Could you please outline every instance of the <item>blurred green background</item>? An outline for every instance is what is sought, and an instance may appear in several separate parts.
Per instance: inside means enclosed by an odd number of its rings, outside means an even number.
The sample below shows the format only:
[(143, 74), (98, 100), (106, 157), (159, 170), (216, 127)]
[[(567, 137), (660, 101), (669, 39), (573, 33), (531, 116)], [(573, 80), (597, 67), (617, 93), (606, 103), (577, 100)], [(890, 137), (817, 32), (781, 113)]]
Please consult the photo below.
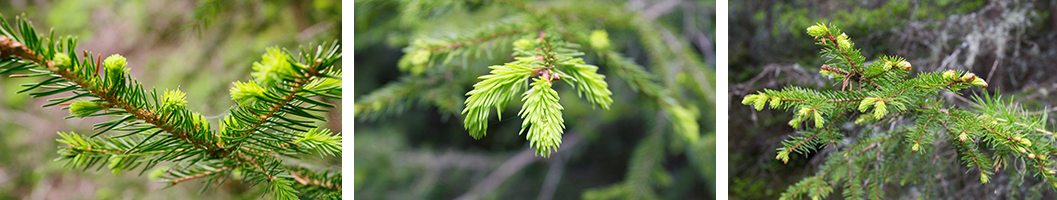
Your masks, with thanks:
[[(227, 93), (232, 81), (249, 79), (252, 63), (259, 60), (267, 47), (276, 46), (288, 48), (293, 53), (299, 52), (299, 45), (317, 44), (336, 40), (340, 34), (341, 2), (336, 0), (189, 1), (111, 0), (0, 0), (0, 12), (9, 22), (23, 13), (41, 33), (54, 26), (55, 35), (73, 35), (79, 38), (78, 52), (86, 50), (103, 55), (120, 54), (128, 58), (131, 75), (149, 88), (179, 88), (187, 93), (188, 107), (209, 117), (214, 124), (233, 103)], [(112, 174), (107, 170), (85, 170), (64, 168), (63, 162), (52, 161), (57, 157), (57, 132), (93, 133), (91, 124), (106, 121), (103, 117), (63, 120), (69, 113), (56, 107), (42, 109), (46, 99), (33, 99), (25, 94), (15, 94), (23, 84), (34, 80), (0, 77), (0, 153), (0, 184), (0, 199), (261, 199), (262, 187), (231, 181), (200, 194), (203, 185), (193, 181), (166, 188), (167, 184), (153, 181), (146, 174), (139, 176), (135, 173)], [(341, 133), (340, 115), (340, 102), (327, 100), (339, 106), (329, 113), (327, 127)], [(340, 166), (340, 158), (319, 160), (324, 165)]]
[[(789, 111), (768, 109), (757, 111), (739, 103), (745, 95), (764, 89), (777, 89), (792, 86), (820, 89), (839, 89), (840, 84), (818, 74), (818, 68), (827, 60), (817, 54), (821, 49), (806, 33), (806, 28), (821, 21), (843, 29), (870, 62), (883, 55), (902, 56), (913, 65), (912, 74), (953, 69), (970, 71), (985, 79), (990, 86), (986, 90), (976, 89), (964, 90), (962, 97), (999, 91), (1005, 97), (1013, 97), (1028, 109), (1052, 112), (1057, 104), (1057, 96), (1049, 94), (1057, 87), (1056, 73), (1057, 51), (1057, 5), (1052, 1), (1018, 0), (970, 0), (964, 1), (942, 0), (891, 0), (869, 1), (805, 0), (761, 0), (757, 1), (730, 1), (730, 85), (728, 89), (730, 97), (730, 142), (729, 183), (731, 199), (774, 199), (791, 185), (808, 176), (814, 175), (828, 150), (792, 156), (787, 165), (775, 159), (776, 147), (796, 131), (786, 124), (793, 114)], [(924, 189), (909, 183), (905, 185), (893, 184), (885, 185), (889, 198), (912, 199), (934, 196), (956, 199), (1018, 199), (1018, 195), (1036, 192), (1053, 197), (1053, 190), (1039, 182), (1016, 183), (1007, 172), (999, 172), (992, 183), (980, 184), (979, 177), (965, 174), (966, 167), (953, 156), (937, 162), (954, 167), (950, 173), (935, 175), (943, 179), (928, 179), (937, 183), (932, 194), (923, 194)], [(952, 93), (941, 93), (948, 103), (967, 106)], [(849, 124), (843, 129), (852, 136), (858, 130)], [(1051, 113), (1048, 127), (1057, 122)], [(841, 198), (837, 189), (829, 198)]]

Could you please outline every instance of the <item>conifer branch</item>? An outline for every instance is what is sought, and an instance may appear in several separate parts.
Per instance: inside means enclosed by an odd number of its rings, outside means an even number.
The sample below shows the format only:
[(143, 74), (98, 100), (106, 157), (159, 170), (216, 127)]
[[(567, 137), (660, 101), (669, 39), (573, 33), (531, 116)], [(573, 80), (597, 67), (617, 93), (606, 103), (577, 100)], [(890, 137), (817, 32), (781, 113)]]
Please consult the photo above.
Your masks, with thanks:
[[(845, 184), (844, 197), (861, 197), (868, 189), (873, 197), (881, 194), (875, 188), (888, 182), (890, 165), (901, 165), (914, 159), (925, 158), (921, 154), (933, 148), (953, 147), (966, 167), (976, 167), (982, 183), (988, 183), (993, 173), (1004, 167), (1009, 160), (1024, 160), (1036, 176), (1057, 187), (1055, 168), (1057, 163), (1049, 159), (1050, 155), (1055, 155), (1050, 131), (1044, 130), (1045, 121), (1024, 111), (1012, 101), (1004, 101), (989, 94), (974, 99), (975, 110), (943, 106), (937, 91), (956, 91), (973, 87), (985, 88), (989, 85), (974, 74), (951, 70), (936, 73), (922, 72), (913, 77), (909, 74), (910, 64), (902, 58), (885, 56), (868, 65), (845, 34), (835, 27), (819, 23), (806, 30), (824, 48), (821, 54), (831, 59), (818, 72), (842, 84), (840, 91), (820, 91), (796, 87), (787, 87), (780, 90), (767, 89), (744, 97), (742, 103), (761, 111), (769, 102), (771, 109), (787, 109), (797, 111), (789, 125), (797, 129), (803, 121), (814, 120), (815, 125), (783, 142), (775, 158), (787, 163), (791, 152), (806, 153), (825, 143), (832, 144), (836, 141), (847, 141), (846, 135), (828, 127), (843, 122), (845, 115), (858, 116), (854, 124), (863, 124), (875, 121), (879, 124), (899, 117), (913, 120), (913, 124), (899, 125), (895, 130), (872, 134), (864, 133), (844, 147), (833, 146), (844, 156), (827, 155), (827, 162), (817, 174), (789, 187), (781, 198), (794, 198), (806, 193), (813, 198), (825, 197), (835, 187)], [(878, 159), (869, 164), (859, 158), (861, 153), (877, 147), (894, 158)], [(902, 175), (900, 170), (894, 176), (914, 177), (919, 168), (928, 169), (929, 173), (946, 169), (941, 166), (915, 166)], [(949, 146), (933, 143), (937, 136), (951, 142)], [(937, 129), (948, 134), (936, 134)], [(861, 173), (872, 169), (876, 173)]]
[[(74, 134), (59, 133), (67, 147), (60, 147), (61, 159), (69, 159), (68, 165), (78, 165), (87, 168), (105, 163), (114, 173), (143, 166), (142, 173), (162, 162), (174, 162), (178, 166), (168, 168), (169, 172), (179, 176), (168, 181), (173, 184), (204, 177), (218, 178), (219, 172), (236, 169), (244, 169), (246, 181), (270, 182), (271, 190), (280, 198), (296, 198), (298, 191), (289, 186), (294, 182), (285, 176), (287, 169), (278, 168), (282, 160), (276, 155), (292, 155), (313, 150), (323, 155), (334, 155), (340, 152), (341, 138), (324, 129), (317, 129), (307, 121), (290, 118), (287, 114), (313, 119), (324, 120), (308, 111), (326, 112), (317, 108), (334, 106), (311, 98), (318, 96), (340, 99), (340, 70), (328, 69), (340, 59), (339, 43), (310, 52), (303, 49), (303, 58), (288, 58), (289, 53), (274, 49), (264, 56), (264, 62), (255, 64), (254, 82), (237, 83), (232, 90), (232, 99), (240, 102), (235, 111), (221, 122), (220, 130), (214, 130), (202, 115), (187, 109), (186, 95), (178, 89), (165, 91), (161, 96), (155, 89), (147, 93), (137, 81), (129, 76), (126, 59), (118, 54), (102, 59), (101, 55), (92, 56), (86, 50), (82, 59), (75, 55), (76, 40), (71, 38), (39, 37), (26, 19), (17, 19), (17, 34), (4, 20), (0, 20), (0, 73), (29, 71), (33, 74), (18, 74), (8, 77), (50, 77), (44, 81), (28, 85), (21, 93), (36, 89), (45, 91), (30, 93), (31, 97), (43, 97), (72, 91), (74, 96), (48, 100), (54, 102), (44, 106), (68, 106), (73, 117), (116, 116), (121, 118), (94, 125), (99, 132), (87, 138)], [(308, 187), (309, 195), (341, 193), (336, 190), (320, 191)], [(128, 131), (120, 135), (94, 138), (109, 131)], [(71, 101), (84, 97), (94, 98), (89, 100)], [(264, 109), (270, 109), (268, 114), (258, 115)], [(327, 185), (333, 189), (341, 186)]]

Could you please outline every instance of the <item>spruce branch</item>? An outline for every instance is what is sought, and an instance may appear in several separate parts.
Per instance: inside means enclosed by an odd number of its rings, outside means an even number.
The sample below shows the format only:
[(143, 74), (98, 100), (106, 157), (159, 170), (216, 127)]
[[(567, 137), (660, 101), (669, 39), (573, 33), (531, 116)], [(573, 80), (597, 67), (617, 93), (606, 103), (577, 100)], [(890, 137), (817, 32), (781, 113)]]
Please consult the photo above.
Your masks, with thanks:
[[(244, 172), (244, 181), (271, 184), (269, 189), (280, 198), (297, 198), (298, 190), (292, 189), (293, 179), (286, 168), (282, 168), (280, 155), (293, 155), (315, 151), (322, 155), (340, 155), (341, 138), (325, 129), (317, 129), (308, 121), (291, 117), (325, 120), (310, 112), (327, 112), (315, 107), (334, 107), (312, 97), (340, 98), (340, 70), (329, 69), (340, 59), (338, 42), (309, 51), (302, 49), (301, 57), (291, 58), (289, 52), (273, 49), (263, 56), (263, 61), (254, 64), (254, 81), (237, 84), (232, 90), (233, 99), (239, 102), (232, 114), (222, 121), (219, 129), (213, 129), (202, 115), (187, 109), (186, 95), (178, 89), (165, 91), (160, 96), (157, 90), (145, 91), (138, 81), (128, 75), (130, 69), (124, 57), (116, 54), (103, 59), (101, 54), (93, 56), (86, 50), (82, 58), (75, 55), (76, 40), (70, 37), (55, 38), (53, 33), (47, 38), (38, 36), (28, 21), (19, 18), (16, 33), (5, 20), (0, 20), (0, 73), (27, 71), (31, 74), (16, 74), (8, 77), (48, 77), (45, 81), (29, 84), (19, 93), (40, 90), (44, 91), (29, 93), (33, 97), (43, 97), (69, 92), (75, 96), (53, 99), (43, 107), (64, 106), (76, 117), (114, 116), (119, 118), (94, 125), (98, 132), (86, 138), (74, 133), (58, 133), (67, 147), (60, 147), (60, 159), (68, 160), (67, 165), (80, 166), (86, 169), (93, 166), (108, 167), (114, 173), (141, 167), (141, 174), (163, 162), (171, 162), (177, 165), (168, 168), (167, 182), (174, 184), (197, 178), (210, 177), (209, 183), (228, 175), (227, 171), (236, 170)], [(311, 188), (324, 187), (326, 192), (339, 192), (340, 185), (306, 185), (313, 195), (324, 191)], [(112, 131), (121, 131), (127, 133), (95, 137)]]
[[(943, 106), (943, 101), (937, 91), (955, 92), (973, 87), (985, 88), (989, 85), (975, 74), (960, 71), (924, 72), (910, 76), (911, 64), (902, 58), (891, 56), (882, 56), (868, 65), (848, 37), (835, 26), (820, 23), (806, 30), (823, 48), (821, 55), (830, 59), (820, 67), (820, 74), (829, 77), (842, 87), (836, 91), (821, 91), (793, 86), (775, 90), (767, 89), (744, 97), (741, 103), (762, 111), (769, 103), (771, 109), (785, 109), (796, 112), (789, 125), (797, 130), (802, 122), (813, 120), (816, 126), (806, 126), (799, 136), (792, 136), (778, 148), (776, 159), (788, 162), (791, 153), (807, 154), (820, 148), (834, 147), (835, 152), (825, 156), (827, 161), (815, 175), (789, 187), (782, 195), (782, 199), (795, 198), (805, 193), (814, 198), (823, 198), (833, 191), (830, 187), (844, 186), (844, 196), (848, 198), (883, 195), (876, 188), (889, 182), (891, 166), (904, 166), (908, 163), (928, 159), (928, 154), (939, 157), (939, 148), (951, 148), (960, 155), (958, 159), (968, 168), (975, 168), (982, 183), (989, 183), (993, 174), (1013, 160), (1020, 160), (1038, 177), (1055, 187), (1057, 163), (1049, 159), (1054, 153), (1052, 132), (1045, 130), (1045, 120), (1026, 112), (1015, 102), (985, 93), (972, 101), (973, 109)], [(829, 126), (841, 124), (850, 119), (855, 119), (854, 124), (878, 123), (857, 137), (853, 137)], [(918, 178), (915, 172), (925, 169), (930, 173), (946, 169), (933, 163), (929, 165), (915, 165), (903, 174), (903, 180)], [(887, 120), (894, 126), (886, 131), (869, 131)], [(860, 153), (870, 149), (885, 152), (886, 156)], [(896, 116), (911, 120), (910, 124), (901, 124)], [(937, 138), (949, 143), (936, 143)]]
[(492, 66), (491, 74), (480, 76), (482, 80), (474, 85), (474, 89), (467, 93), (466, 106), (463, 111), (465, 127), (475, 139), (479, 139), (485, 135), (488, 125), (489, 108), (495, 107), (499, 115), (508, 102), (516, 95), (526, 89), (526, 81), (533, 80), (530, 84), (532, 88), (523, 94), (521, 100), (525, 102), (522, 109), (518, 114), (524, 119), (521, 132), (528, 130), (527, 137), (533, 147), (537, 149), (537, 154), (546, 157), (560, 145), (561, 137), (565, 127), (561, 112), (564, 108), (559, 104), (557, 92), (552, 88), (554, 80), (561, 80), (576, 87), (581, 94), (586, 94), (587, 100), (606, 110), (611, 102), (611, 94), (604, 80), (604, 76), (596, 73), (597, 67), (583, 63), (582, 59), (574, 57), (584, 54), (573, 49), (579, 45), (567, 43), (553, 36), (548, 36), (541, 30), (536, 40), (522, 39), (514, 42), (516, 61), (499, 66)]
[(540, 29), (538, 24), (526, 17), (514, 15), (493, 23), (487, 24), (451, 38), (422, 38), (416, 39), (403, 51), (407, 52), (399, 61), (398, 66), (402, 71), (409, 72), (414, 76), (420, 76), (436, 66), (447, 65), (457, 57), (462, 57), (464, 70), (469, 58), (480, 58), (482, 52), (489, 58), (493, 57), (491, 52), (500, 48), (508, 48), (511, 39), (536, 33)]

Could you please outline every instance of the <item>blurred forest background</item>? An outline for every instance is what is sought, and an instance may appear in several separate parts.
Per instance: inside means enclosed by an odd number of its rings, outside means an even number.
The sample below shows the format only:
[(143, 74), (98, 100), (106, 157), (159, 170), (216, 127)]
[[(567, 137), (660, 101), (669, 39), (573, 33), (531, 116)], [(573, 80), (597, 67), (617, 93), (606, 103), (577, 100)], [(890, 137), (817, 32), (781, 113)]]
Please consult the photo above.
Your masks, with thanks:
[[(128, 58), (130, 73), (147, 87), (166, 88), (179, 88), (187, 93), (188, 108), (202, 113), (215, 123), (233, 103), (227, 93), (233, 80), (249, 80), (252, 63), (259, 60), (267, 47), (276, 46), (288, 48), (295, 54), (299, 52), (299, 46), (334, 41), (340, 36), (341, 2), (336, 0), (190, 1), (112, 0), (0, 0), (0, 11), (9, 22), (22, 13), (42, 32), (54, 27), (56, 35), (75, 35), (80, 39), (78, 51), (87, 50), (104, 55), (120, 54)], [(83, 134), (93, 132), (90, 125), (106, 121), (102, 118), (63, 120), (69, 113), (56, 107), (41, 109), (45, 99), (34, 99), (25, 94), (15, 94), (23, 84), (34, 80), (0, 78), (0, 153), (0, 191), (0, 199), (260, 199), (263, 191), (261, 187), (230, 181), (216, 189), (210, 188), (199, 194), (203, 187), (193, 180), (165, 189), (167, 183), (153, 182), (146, 173), (141, 177), (134, 173), (111, 174), (108, 170), (86, 170), (64, 168), (62, 162), (54, 161), (59, 143), (55, 141), (58, 131), (72, 131)], [(324, 126), (341, 133), (341, 106), (339, 101), (327, 100), (338, 106), (327, 116), (329, 123)], [(319, 161), (340, 169), (340, 158)]]
[[(541, 1), (433, 1), (364, 1), (355, 3), (355, 90), (357, 118), (355, 136), (355, 191), (357, 197), (369, 199), (450, 199), (461, 197), (492, 199), (589, 199), (613, 196), (650, 197), (647, 193), (656, 193), (654, 197), (665, 199), (712, 199), (715, 193), (714, 174), (714, 72), (715, 1), (655, 0)], [(601, 63), (602, 59), (583, 42), (584, 62), (599, 66), (598, 73), (605, 75), (614, 100), (609, 110), (595, 108), (563, 83), (558, 89), (566, 127), (559, 150), (548, 158), (534, 156), (525, 135), (518, 135), (522, 120), (516, 114), (521, 107), (520, 99), (513, 100), (499, 120), (493, 117), (487, 135), (476, 141), (464, 128), (461, 112), (465, 95), (480, 76), (489, 73), (487, 67), (512, 61), (510, 43), (517, 39), (503, 38), (485, 42), (481, 48), (490, 49), (467, 54), (475, 59), (463, 61), (456, 57), (454, 70), (429, 72), (420, 76), (401, 71), (397, 65), (417, 37), (445, 38), (474, 30), (530, 9), (548, 10), (544, 15), (571, 21), (586, 21), (572, 26), (586, 25), (588, 30), (605, 28), (613, 49), (645, 67), (647, 71), (663, 76), (653, 80), (676, 92), (676, 100), (693, 107), (700, 130), (699, 142), (687, 144), (674, 133), (658, 110), (654, 99), (633, 90), (617, 73), (618, 69)], [(676, 62), (687, 57), (705, 65), (698, 68)], [(637, 24), (620, 21), (628, 18), (648, 20)], [(365, 114), (377, 107), (382, 111)], [(690, 51), (677, 51), (680, 46)]]
[[(1057, 111), (1057, 95), (1050, 95), (1057, 87), (1057, 37), (1057, 5), (1052, 1), (1016, 0), (897, 0), (863, 1), (807, 0), (762, 0), (758, 1), (731, 1), (730, 14), (730, 115), (730, 194), (733, 199), (774, 199), (790, 185), (814, 173), (825, 157), (816, 152), (806, 156), (794, 155), (787, 165), (775, 160), (776, 148), (795, 131), (786, 124), (793, 113), (780, 110), (757, 111), (738, 103), (746, 95), (765, 88), (776, 89), (791, 85), (813, 88), (833, 88), (840, 85), (818, 74), (818, 68), (826, 61), (817, 54), (821, 49), (805, 32), (806, 28), (818, 22), (827, 22), (842, 28), (869, 61), (883, 55), (903, 56), (913, 64), (913, 73), (958, 69), (973, 72), (986, 80), (990, 85), (986, 90), (976, 89), (962, 91), (964, 97), (1001, 90), (1002, 96), (1011, 97), (1029, 109), (1041, 111), (1033, 114)], [(1039, 182), (1014, 183), (1007, 173), (997, 173), (989, 184), (981, 184), (977, 176), (960, 173), (937, 175), (935, 195), (957, 199), (1002, 199), (1040, 188), (1052, 198), (1054, 191)], [(923, 196), (923, 188), (909, 185), (888, 187), (888, 197), (911, 199)], [(967, 105), (960, 97), (951, 93), (942, 93), (950, 104)], [(937, 162), (967, 169), (952, 155)], [(1054, 125), (1056, 115), (1050, 114), (1049, 123)]]

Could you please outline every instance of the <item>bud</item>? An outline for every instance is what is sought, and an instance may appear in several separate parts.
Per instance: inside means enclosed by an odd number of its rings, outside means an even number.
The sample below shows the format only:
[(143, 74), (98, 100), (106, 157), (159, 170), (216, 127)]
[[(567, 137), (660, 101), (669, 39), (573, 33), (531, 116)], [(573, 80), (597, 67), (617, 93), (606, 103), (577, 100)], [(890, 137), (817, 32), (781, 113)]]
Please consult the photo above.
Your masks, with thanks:
[(827, 70), (820, 70), (819, 73), (826, 76), (832, 76), (835, 74), (831, 71)]
[(874, 118), (877, 119), (881, 119), (885, 116), (887, 112), (885, 103), (886, 102), (878, 100), (874, 105)]
[(988, 87), (988, 84), (982, 79), (978, 77), (976, 77), (971, 84), (973, 86), (981, 88), (985, 88)]
[(973, 73), (967, 73), (961, 77), (961, 81), (965, 82), (974, 81), (976, 77), (977, 76)]
[(1035, 159), (1036, 158), (1035, 154), (1032, 153), (1027, 156), (1031, 159)]
[(948, 70), (943, 73), (943, 78), (946, 79), (951, 80), (955, 80), (957, 78), (955, 72), (952, 70)]
[(852, 44), (846, 39), (842, 40), (838, 40), (837, 42), (840, 49), (850, 50), (852, 48)]
[(744, 105), (749, 105), (753, 103), (755, 99), (759, 97), (759, 95), (753, 94), (752, 94), (744, 97), (741, 103)]
[(534, 46), (533, 42), (528, 39), (520, 39), (516, 41), (513, 44), (515, 48), (525, 49), (526, 48), (530, 48)]
[(590, 44), (593, 49), (600, 50), (604, 50), (609, 48), (610, 44), (610, 42), (608, 38), (608, 33), (603, 30), (596, 30), (591, 32), (590, 39)]
[(1019, 153), (1025, 154), (1027, 153), (1026, 149), (1025, 149), (1022, 147), (1017, 147), (1017, 149), (1021, 152)]
[(430, 55), (431, 57), (431, 52), (426, 49), (422, 49), (417, 51), (412, 55), (411, 59), (411, 63), (414, 65), (422, 65), (429, 61)]
[(763, 109), (766, 103), (769, 98), (770, 97), (764, 94), (760, 94), (758, 98), (755, 99), (754, 105), (755, 109), (759, 111)]
[(827, 29), (824, 24), (823, 24), (820, 23), (813, 26), (807, 28), (807, 33), (812, 36), (815, 37), (820, 37), (826, 34), (827, 30)]
[(968, 138), (967, 134), (965, 134), (964, 132), (962, 133), (958, 136), (960, 142), (966, 142), (964, 141), (968, 139)]
[(1032, 144), (1030, 140), (1028, 139), (1023, 139), (1019, 141), (1021, 142), (1020, 143), (1026, 146), (1030, 147)]
[(798, 112), (798, 115), (801, 116), (807, 116), (809, 114), (810, 110), (810, 109), (806, 107), (802, 107)]
[(70, 58), (67, 54), (63, 53), (57, 53), (53, 58), (52, 60), (56, 67), (60, 69), (64, 69), (68, 68), (71, 64), (71, 60)]
[(793, 117), (793, 119), (788, 122), (788, 126), (789, 124), (792, 128), (797, 129), (799, 126), (801, 122), (801, 117)]
[(1057, 174), (1057, 171), (1051, 170), (1050, 171), (1049, 169), (1048, 174), (1053, 175)]
[(905, 71), (910, 71), (911, 69), (911, 64), (909, 62), (905, 61), (902, 61), (898, 63), (898, 64), (900, 68), (901, 69)]
[(186, 100), (186, 94), (178, 89), (174, 89), (176, 90), (166, 90), (163, 95), (162, 101), (165, 106), (186, 106), (187, 101)]
[(861, 100), (858, 110), (861, 112), (866, 112), (866, 111), (869, 107), (874, 105), (877, 101), (879, 99), (875, 98), (868, 97)]
[(110, 70), (125, 69), (127, 65), (127, 60), (123, 56), (116, 54), (115, 54), (106, 58), (104, 62), (104, 66), (108, 71)]
[(244, 102), (252, 100), (259, 97), (263, 97), (265, 92), (264, 88), (259, 85), (254, 81), (250, 81), (244, 82), (236, 81), (233, 86), (229, 91), (232, 100), (239, 102)]
[(70, 113), (77, 117), (85, 117), (106, 108), (103, 105), (95, 101), (80, 100), (78, 101), (72, 102), (69, 108)]
[(915, 152), (918, 151), (919, 147), (919, 145), (920, 144), (916, 143), (912, 146), (912, 149), (911, 150)]

